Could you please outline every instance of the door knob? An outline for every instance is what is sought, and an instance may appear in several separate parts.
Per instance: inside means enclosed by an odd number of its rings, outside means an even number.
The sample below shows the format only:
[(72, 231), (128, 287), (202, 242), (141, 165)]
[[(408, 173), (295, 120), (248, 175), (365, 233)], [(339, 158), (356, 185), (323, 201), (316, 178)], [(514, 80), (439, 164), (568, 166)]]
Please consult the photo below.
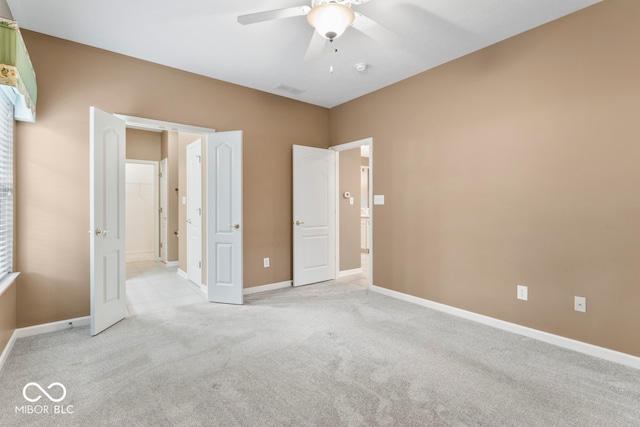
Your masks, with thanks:
[(228, 226), (231, 228), (238, 229), (239, 229), (240, 225), (239, 224), (235, 224), (233, 225)]
[(299, 226), (304, 224), (304, 222), (302, 221), (297, 221), (296, 220), (295, 225)]
[(105, 230), (98, 228), (95, 231), (96, 236), (100, 236), (105, 235), (109, 232), (109, 230)]
[(187, 219), (186, 222), (190, 224), (192, 223), (190, 219)]

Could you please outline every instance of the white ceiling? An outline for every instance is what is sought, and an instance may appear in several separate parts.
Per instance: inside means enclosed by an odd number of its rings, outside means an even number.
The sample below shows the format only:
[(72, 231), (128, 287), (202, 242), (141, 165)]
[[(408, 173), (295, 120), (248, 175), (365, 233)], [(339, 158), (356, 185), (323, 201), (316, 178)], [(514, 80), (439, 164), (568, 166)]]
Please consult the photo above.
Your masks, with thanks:
[[(601, 0), (371, 0), (364, 4), (352, 6), (354, 10), (378, 22), (402, 37), (402, 43), (388, 48), (352, 28), (334, 42), (339, 52), (330, 54), (328, 45), (322, 57), (315, 61), (305, 62), (304, 58), (313, 30), (303, 16), (247, 25), (237, 23), (237, 15), (310, 4), (309, 0), (6, 0), (13, 15), (23, 28), (272, 93), (325, 107), (335, 106), (599, 2)], [(370, 64), (364, 73), (354, 69), (357, 63)], [(291, 88), (303, 93), (292, 93)]]

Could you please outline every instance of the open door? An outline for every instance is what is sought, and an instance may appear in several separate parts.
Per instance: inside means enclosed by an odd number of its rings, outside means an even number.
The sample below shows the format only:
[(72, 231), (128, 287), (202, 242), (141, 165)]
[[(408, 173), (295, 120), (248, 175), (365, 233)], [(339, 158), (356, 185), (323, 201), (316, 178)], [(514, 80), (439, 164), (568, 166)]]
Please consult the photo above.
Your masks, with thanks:
[(211, 133), (207, 135), (206, 150), (206, 200), (207, 270), (206, 274), (207, 280), (208, 299), (212, 302), (236, 304), (243, 304), (243, 270), (242, 187), (242, 131)]
[(125, 283), (126, 279), (125, 248), (125, 122), (112, 115), (90, 106), (90, 275), (91, 297), (91, 336), (96, 335), (124, 318), (126, 313), (126, 304)]
[(336, 199), (335, 176), (335, 151), (311, 147), (293, 145), (293, 152), (293, 272), (293, 285), (298, 286), (335, 279), (336, 269), (335, 238), (336, 234), (335, 225), (335, 205)]
[(187, 221), (187, 275), (189, 280), (199, 286), (202, 284), (202, 250), (203, 246), (202, 239), (202, 147), (201, 140), (199, 139), (187, 146)]

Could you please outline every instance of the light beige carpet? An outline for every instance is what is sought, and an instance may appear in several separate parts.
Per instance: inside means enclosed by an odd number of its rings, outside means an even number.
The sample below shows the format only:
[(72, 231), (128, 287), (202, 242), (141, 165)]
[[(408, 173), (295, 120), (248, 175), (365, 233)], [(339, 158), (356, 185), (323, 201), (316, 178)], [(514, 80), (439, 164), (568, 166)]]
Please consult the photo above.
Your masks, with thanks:
[[(18, 340), (0, 376), (0, 425), (121, 426), (615, 426), (640, 426), (640, 371), (590, 357), (369, 292), (358, 285), (326, 283), (247, 296), (244, 307), (203, 303), (129, 317), (93, 339), (85, 327)], [(33, 386), (27, 391), (30, 398), (42, 395), (40, 402), (28, 403), (23, 396), (23, 387), (33, 381), (45, 388), (56, 381), (64, 385), (68, 394), (59, 404), (72, 410), (73, 414), (16, 414), (16, 407), (41, 404), (53, 407), (54, 403)], [(48, 390), (54, 398), (61, 396), (59, 385)]]

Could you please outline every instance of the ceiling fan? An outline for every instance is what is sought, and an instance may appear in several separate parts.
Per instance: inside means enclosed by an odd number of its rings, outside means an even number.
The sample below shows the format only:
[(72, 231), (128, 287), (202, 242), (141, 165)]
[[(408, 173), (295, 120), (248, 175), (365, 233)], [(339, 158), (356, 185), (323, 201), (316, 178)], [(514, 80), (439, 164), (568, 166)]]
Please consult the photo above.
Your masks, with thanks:
[(342, 35), (347, 28), (351, 27), (378, 41), (388, 45), (398, 44), (399, 36), (395, 33), (369, 18), (353, 10), (351, 6), (365, 3), (370, 0), (311, 0), (311, 6), (304, 5), (243, 15), (237, 17), (239, 23), (245, 25), (267, 21), (300, 16), (306, 16), (309, 24), (315, 29), (305, 56), (306, 61), (317, 59), (322, 53), (327, 39), (331, 42)]

